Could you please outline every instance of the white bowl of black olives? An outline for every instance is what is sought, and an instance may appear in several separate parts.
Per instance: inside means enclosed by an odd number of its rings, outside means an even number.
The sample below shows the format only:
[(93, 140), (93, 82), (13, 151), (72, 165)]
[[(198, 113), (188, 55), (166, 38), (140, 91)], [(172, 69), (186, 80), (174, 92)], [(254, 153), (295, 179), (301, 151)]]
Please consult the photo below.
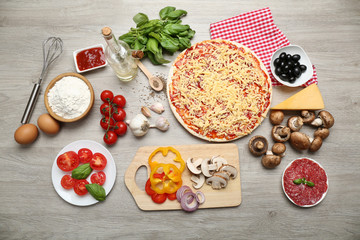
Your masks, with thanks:
[(299, 46), (294, 45), (290, 45), (279, 49), (273, 54), (270, 65), (273, 76), (282, 84), (291, 87), (297, 87), (302, 85), (312, 78), (313, 74), (313, 68), (309, 58), (303, 49)]

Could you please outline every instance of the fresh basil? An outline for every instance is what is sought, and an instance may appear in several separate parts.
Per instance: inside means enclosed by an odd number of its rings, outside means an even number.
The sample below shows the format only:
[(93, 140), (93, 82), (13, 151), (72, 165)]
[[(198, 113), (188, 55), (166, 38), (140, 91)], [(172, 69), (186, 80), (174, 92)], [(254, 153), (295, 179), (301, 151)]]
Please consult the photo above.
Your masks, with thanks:
[(92, 170), (89, 163), (87, 163), (82, 165), (81, 165), (72, 171), (72, 178), (77, 179), (85, 179), (91, 174)]
[(301, 178), (293, 180), (293, 183), (297, 185), (304, 184), (309, 186), (310, 187), (314, 187), (315, 185), (314, 183), (310, 181), (306, 181), (306, 179), (304, 178)]
[(88, 191), (96, 200), (100, 201), (104, 201), (106, 198), (106, 193), (104, 188), (98, 184), (94, 183), (95, 184), (86, 184), (85, 186)]

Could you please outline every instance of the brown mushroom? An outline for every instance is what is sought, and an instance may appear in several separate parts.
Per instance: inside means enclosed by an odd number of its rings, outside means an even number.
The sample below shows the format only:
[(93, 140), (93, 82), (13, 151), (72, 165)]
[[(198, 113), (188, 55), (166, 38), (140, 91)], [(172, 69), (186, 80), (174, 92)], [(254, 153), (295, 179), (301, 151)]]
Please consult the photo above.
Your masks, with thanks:
[(325, 139), (328, 137), (330, 132), (329, 133), (329, 129), (320, 127), (321, 128), (318, 128), (314, 133), (314, 137), (316, 137), (314, 138), (319, 137), (324, 140)]
[(281, 157), (284, 157), (285, 155), (286, 148), (285, 144), (281, 143), (275, 143), (272, 148), (272, 150), (273, 154), (277, 155)]
[(280, 125), (282, 122), (284, 118), (284, 113), (280, 110), (272, 110), (270, 114), (270, 122), (274, 125)]
[(311, 143), (309, 149), (309, 151), (314, 152), (318, 150), (319, 150), (322, 145), (322, 141), (321, 137), (315, 137)]
[(272, 128), (272, 137), (274, 141), (279, 142), (287, 142), (285, 141), (289, 140), (291, 132), (290, 128), (281, 125), (277, 125)]
[(262, 158), (262, 165), (266, 168), (270, 169), (274, 168), (279, 165), (281, 161), (281, 157), (273, 154), (271, 151), (268, 151)]
[(268, 143), (265, 137), (257, 135), (251, 138), (248, 145), (249, 147), (250, 152), (255, 156), (260, 156), (266, 153), (266, 152), (268, 148)]
[(289, 118), (287, 124), (290, 129), (295, 132), (300, 130), (302, 128), (303, 124), (303, 119), (299, 116), (293, 116)]
[(310, 139), (306, 134), (299, 132), (293, 132), (292, 134), (291, 132), (290, 143), (295, 149), (300, 150), (305, 150), (309, 148), (311, 143), (310, 140)]
[(300, 112), (302, 113), (301, 114), (303, 121), (304, 124), (311, 124), (311, 121), (312, 123), (315, 119), (315, 117), (316, 117), (314, 112), (312, 111), (304, 110)]
[(331, 128), (334, 124), (334, 120), (333, 116), (327, 111), (323, 110), (319, 112), (318, 117), (310, 124), (318, 127), (321, 126), (325, 128)]

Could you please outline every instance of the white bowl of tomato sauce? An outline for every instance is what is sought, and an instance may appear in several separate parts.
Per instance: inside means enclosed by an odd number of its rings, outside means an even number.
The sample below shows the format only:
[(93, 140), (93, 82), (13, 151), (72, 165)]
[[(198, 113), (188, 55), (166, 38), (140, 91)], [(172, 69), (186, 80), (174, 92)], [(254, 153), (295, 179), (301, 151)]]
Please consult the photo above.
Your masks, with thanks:
[(327, 174), (324, 169), (319, 163), (312, 159), (304, 157), (305, 158), (296, 159), (289, 163), (285, 169), (282, 176), (282, 187), (285, 194), (290, 201), (296, 205), (300, 207), (311, 207), (315, 206), (321, 202), (325, 197), (327, 193), (329, 187)]
[(82, 73), (96, 69), (104, 67), (108, 64), (107, 63), (104, 52), (105, 52), (104, 47), (102, 44), (97, 44), (99, 45), (95, 45), (77, 50), (73, 52), (74, 62), (75, 62), (76, 70), (78, 73)]

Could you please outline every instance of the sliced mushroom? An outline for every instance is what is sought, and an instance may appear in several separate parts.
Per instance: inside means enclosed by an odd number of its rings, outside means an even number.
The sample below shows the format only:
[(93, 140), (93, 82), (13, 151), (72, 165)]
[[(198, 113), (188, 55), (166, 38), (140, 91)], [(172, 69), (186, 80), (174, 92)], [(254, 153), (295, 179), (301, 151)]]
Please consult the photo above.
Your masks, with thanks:
[(227, 182), (226, 179), (223, 178), (219, 176), (211, 176), (210, 178), (206, 179), (206, 182), (207, 184), (212, 186), (212, 188), (217, 190), (227, 186)]
[(321, 128), (318, 128), (314, 133), (314, 137), (316, 137), (314, 138), (319, 137), (324, 140), (325, 139), (328, 137), (330, 132), (329, 133), (329, 129), (320, 127)]
[(272, 150), (273, 154), (277, 155), (281, 157), (284, 157), (285, 155), (286, 148), (285, 144), (281, 143), (275, 143), (272, 148)]
[(309, 151), (314, 152), (320, 149), (322, 145), (322, 138), (320, 137), (315, 137), (311, 142), (309, 149)]
[(334, 120), (333, 116), (327, 111), (323, 110), (319, 112), (318, 116), (311, 124), (311, 125), (319, 127), (319, 126), (323, 126), (325, 128), (331, 128), (334, 124)]
[(302, 113), (301, 114), (303, 121), (304, 124), (311, 124), (311, 121), (312, 123), (315, 119), (315, 117), (316, 117), (314, 112), (312, 111), (304, 110), (300, 112)]
[(293, 116), (289, 118), (287, 123), (289, 128), (292, 130), (290, 131), (296, 132), (300, 130), (302, 128), (303, 124), (303, 119), (301, 117), (297, 116)]
[(227, 160), (221, 157), (217, 156), (213, 157), (212, 157), (211, 161), (212, 163), (217, 165), (217, 170), (219, 170), (222, 165), (227, 164)]
[(274, 168), (280, 164), (281, 162), (281, 157), (273, 154), (271, 151), (268, 151), (262, 158), (262, 164), (265, 168), (269, 168), (270, 169)]
[(230, 177), (226, 172), (222, 171), (218, 171), (220, 172), (215, 172), (213, 176), (219, 176), (227, 180), (228, 182), (230, 179)]
[(187, 167), (191, 173), (196, 174), (196, 175), (201, 173), (201, 169), (197, 168), (201, 165), (202, 162), (202, 159), (198, 159), (197, 161), (193, 162), (193, 158), (188, 158), (186, 162)]
[(280, 110), (272, 110), (270, 114), (270, 122), (274, 125), (280, 125), (282, 122), (284, 118), (284, 113)]
[(191, 180), (193, 183), (193, 187), (196, 189), (198, 189), (202, 187), (205, 182), (205, 176), (202, 174), (198, 174), (200, 175), (193, 175), (191, 176)]
[(238, 171), (237, 170), (234, 166), (227, 164), (225, 165), (223, 165), (220, 169), (220, 171), (222, 171), (228, 174), (231, 178), (235, 179), (237, 176)]
[(299, 132), (293, 132), (292, 134), (291, 132), (290, 143), (295, 149), (300, 150), (305, 150), (309, 148), (311, 143), (310, 140), (310, 139), (306, 134)]
[(268, 143), (265, 137), (257, 135), (257, 136), (252, 137), (249, 142), (248, 146), (251, 153), (256, 156), (260, 156), (266, 153), (266, 152), (268, 148)]
[(272, 128), (272, 137), (274, 141), (279, 142), (285, 142), (290, 139), (291, 132), (290, 128), (281, 125), (277, 125)]
[(217, 167), (216, 164), (212, 165), (213, 169), (211, 170), (210, 169), (209, 167), (211, 163), (210, 164), (210, 159), (204, 159), (201, 164), (201, 171), (204, 175), (206, 177), (211, 177), (213, 174), (214, 173), (210, 171), (214, 170), (216, 170)]

